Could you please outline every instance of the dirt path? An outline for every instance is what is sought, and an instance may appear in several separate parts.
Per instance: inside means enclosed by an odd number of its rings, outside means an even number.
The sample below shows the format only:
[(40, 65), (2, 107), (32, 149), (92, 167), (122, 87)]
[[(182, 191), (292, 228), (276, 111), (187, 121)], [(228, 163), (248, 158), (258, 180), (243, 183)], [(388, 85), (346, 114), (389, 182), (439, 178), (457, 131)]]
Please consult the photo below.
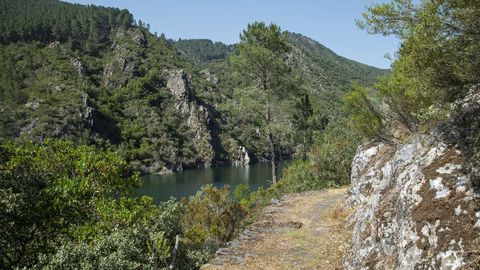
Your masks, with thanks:
[(340, 269), (340, 260), (346, 248), (349, 235), (343, 225), (347, 213), (341, 210), (347, 189), (343, 188), (287, 195), (280, 202), (265, 208), (258, 221), (252, 224), (234, 241), (230, 242), (226, 248), (220, 249), (212, 260), (201, 268), (210, 270), (225, 269)]

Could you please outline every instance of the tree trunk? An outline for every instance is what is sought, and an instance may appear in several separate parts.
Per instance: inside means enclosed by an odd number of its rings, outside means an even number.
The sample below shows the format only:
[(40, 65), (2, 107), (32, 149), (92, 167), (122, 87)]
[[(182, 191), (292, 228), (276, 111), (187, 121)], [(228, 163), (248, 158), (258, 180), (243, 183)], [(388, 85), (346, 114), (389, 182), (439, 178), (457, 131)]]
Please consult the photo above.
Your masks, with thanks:
[(169, 267), (169, 269), (174, 269), (175, 267), (177, 251), (178, 249), (180, 237), (179, 235), (176, 235), (174, 248), (173, 251), (172, 257), (172, 261)]
[[(272, 170), (272, 179), (273, 183), (277, 183), (277, 171), (276, 167), (277, 163), (276, 148), (276, 143), (275, 143), (273, 135), (269, 125), (270, 125), (271, 121), (271, 110), (270, 106), (271, 106), (270, 102), (267, 102), (266, 107), (266, 113), (265, 118), (267, 126), (268, 132), (267, 136), (270, 150), (270, 155)], [(264, 87), (266, 88), (266, 86), (264, 83)]]
[(276, 149), (276, 145), (274, 141), (272, 133), (271, 132), (268, 134), (268, 138), (270, 147), (270, 152), (272, 171), (272, 179), (273, 183), (276, 183), (277, 181), (277, 162)]

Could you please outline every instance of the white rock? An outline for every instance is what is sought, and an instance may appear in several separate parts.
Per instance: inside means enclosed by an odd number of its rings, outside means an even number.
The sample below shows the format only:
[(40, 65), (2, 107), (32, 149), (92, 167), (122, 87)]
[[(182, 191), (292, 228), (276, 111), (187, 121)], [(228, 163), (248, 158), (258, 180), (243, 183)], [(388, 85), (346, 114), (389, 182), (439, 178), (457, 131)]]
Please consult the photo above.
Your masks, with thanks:
[(447, 187), (443, 185), (441, 176), (436, 178), (432, 180), (429, 180), (431, 189), (435, 189), (436, 190), (436, 194), (435, 199), (446, 198), (450, 195), (451, 190)]

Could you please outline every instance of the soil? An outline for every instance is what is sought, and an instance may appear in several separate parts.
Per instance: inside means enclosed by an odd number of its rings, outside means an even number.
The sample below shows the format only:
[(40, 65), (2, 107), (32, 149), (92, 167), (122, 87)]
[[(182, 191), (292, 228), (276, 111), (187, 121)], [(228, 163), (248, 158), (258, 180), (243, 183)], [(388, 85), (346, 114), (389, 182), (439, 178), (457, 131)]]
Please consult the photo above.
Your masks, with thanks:
[(228, 243), (227, 247), (218, 250), (215, 257), (207, 264), (201, 268), (210, 270), (228, 269), (341, 269), (341, 260), (348, 247), (348, 243), (350, 236), (349, 230), (345, 226), (345, 220), (349, 213), (343, 210), (347, 188), (342, 188), (286, 195), (279, 201), (275, 201), (272, 205), (265, 208), (257, 221), (249, 226), (236, 240)]

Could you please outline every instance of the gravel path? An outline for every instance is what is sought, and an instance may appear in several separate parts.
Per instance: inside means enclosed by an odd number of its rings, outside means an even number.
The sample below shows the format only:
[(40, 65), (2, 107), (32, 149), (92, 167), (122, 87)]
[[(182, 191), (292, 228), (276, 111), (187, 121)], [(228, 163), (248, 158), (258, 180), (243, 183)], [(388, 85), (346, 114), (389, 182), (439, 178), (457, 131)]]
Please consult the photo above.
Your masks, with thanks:
[(341, 259), (348, 246), (349, 234), (344, 225), (347, 214), (342, 208), (347, 190), (346, 188), (285, 195), (279, 202), (265, 208), (258, 221), (252, 224), (236, 239), (228, 243), (227, 247), (217, 251), (216, 256), (207, 264), (201, 269), (215, 270), (222, 269), (341, 269)]

